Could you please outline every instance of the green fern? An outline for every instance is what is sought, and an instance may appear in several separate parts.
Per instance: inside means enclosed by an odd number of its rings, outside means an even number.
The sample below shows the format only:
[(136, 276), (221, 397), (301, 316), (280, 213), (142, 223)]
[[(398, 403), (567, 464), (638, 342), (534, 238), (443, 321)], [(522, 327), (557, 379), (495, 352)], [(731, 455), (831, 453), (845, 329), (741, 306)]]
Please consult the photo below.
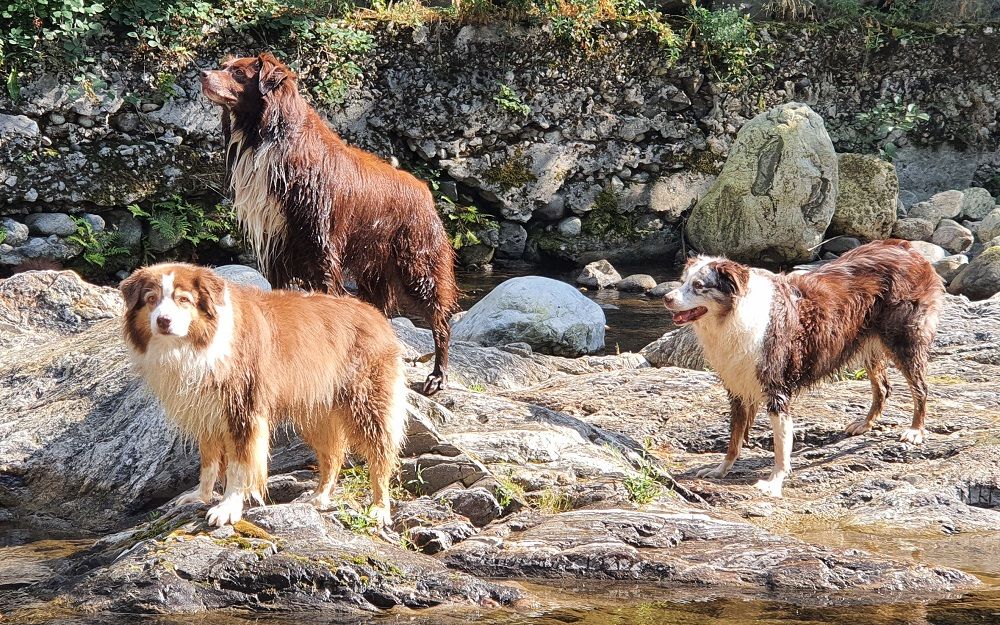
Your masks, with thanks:
[(99, 232), (94, 231), (92, 225), (84, 219), (74, 218), (77, 228), (77, 232), (68, 237), (68, 241), (80, 246), (83, 250), (82, 257), (86, 263), (98, 267), (103, 268), (110, 258), (129, 254), (129, 249), (123, 245), (120, 234), (116, 231), (103, 230)]

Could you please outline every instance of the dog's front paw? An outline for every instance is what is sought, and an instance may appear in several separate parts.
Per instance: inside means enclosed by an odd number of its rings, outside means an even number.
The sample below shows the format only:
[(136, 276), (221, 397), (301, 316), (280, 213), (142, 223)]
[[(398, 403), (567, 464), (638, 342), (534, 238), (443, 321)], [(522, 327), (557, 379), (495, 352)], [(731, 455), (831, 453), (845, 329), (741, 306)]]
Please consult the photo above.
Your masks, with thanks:
[(173, 501), (172, 506), (175, 508), (193, 504), (209, 504), (212, 499), (203, 497), (200, 491), (196, 490), (182, 495), (178, 497)]
[(866, 419), (859, 419), (849, 424), (845, 429), (845, 433), (850, 436), (856, 436), (867, 432), (872, 429), (872, 424)]
[(924, 429), (920, 428), (906, 428), (900, 436), (900, 441), (916, 445), (920, 444), (924, 441), (925, 435)]
[(392, 524), (390, 508), (387, 504), (385, 507), (376, 506), (372, 506), (369, 512), (369, 516), (373, 519), (378, 527), (387, 527)]
[(233, 524), (242, 519), (243, 503), (242, 498), (227, 497), (217, 505), (209, 509), (205, 518), (209, 524), (220, 527), (229, 524)]
[(696, 472), (696, 477), (700, 478), (721, 479), (727, 475), (730, 467), (724, 463), (717, 466), (719, 467), (702, 469)]
[(329, 496), (323, 493), (313, 493), (306, 501), (311, 504), (320, 511), (328, 510), (331, 506), (331, 501)]
[(782, 488), (783, 476), (778, 477), (773, 477), (768, 480), (759, 480), (754, 486), (765, 494), (772, 497), (778, 498), (782, 498)]

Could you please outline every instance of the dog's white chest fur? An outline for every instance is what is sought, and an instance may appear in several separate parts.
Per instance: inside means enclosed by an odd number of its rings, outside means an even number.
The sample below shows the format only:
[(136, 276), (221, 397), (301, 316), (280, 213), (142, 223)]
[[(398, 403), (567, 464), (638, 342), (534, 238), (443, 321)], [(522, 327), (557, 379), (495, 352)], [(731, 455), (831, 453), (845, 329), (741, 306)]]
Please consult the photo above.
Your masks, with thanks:
[(276, 151), (266, 144), (263, 148), (242, 150), (244, 138), (242, 131), (234, 131), (228, 149), (239, 155), (234, 163), (230, 176), (230, 187), (233, 193), (233, 201), (239, 222), (256, 256), (263, 273), (268, 276), (275, 256), (284, 241), (287, 231), (287, 222), (280, 203), (269, 193), (272, 176), (280, 176), (282, 169), (276, 166)]
[(695, 331), (702, 345), (706, 359), (719, 376), (728, 391), (748, 401), (758, 402), (763, 398), (757, 369), (765, 356), (764, 349), (771, 318), (771, 308), (774, 296), (774, 285), (768, 277), (752, 270), (748, 283), (747, 294), (739, 299), (731, 312), (723, 317), (706, 318), (695, 325)]

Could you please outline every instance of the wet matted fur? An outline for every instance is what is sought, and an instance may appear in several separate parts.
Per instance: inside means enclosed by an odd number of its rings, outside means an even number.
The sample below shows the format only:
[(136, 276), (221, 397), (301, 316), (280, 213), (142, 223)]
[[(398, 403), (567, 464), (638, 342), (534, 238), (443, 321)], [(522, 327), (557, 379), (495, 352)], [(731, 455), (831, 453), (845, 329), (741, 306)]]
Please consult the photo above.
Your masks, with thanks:
[(347, 145), (302, 97), (298, 90), (296, 74), (270, 54), (227, 61), (220, 70), (202, 72), (202, 88), (207, 98), (222, 107), (222, 123), (226, 148), (227, 187), (231, 189), (238, 218), (256, 254), (263, 274), (279, 289), (300, 281), (304, 287), (336, 295), (344, 294), (344, 269), (349, 270), (357, 285), (357, 296), (389, 314), (400, 308), (412, 308), (430, 322), (435, 344), (435, 365), (422, 390), (429, 395), (445, 387), (451, 314), (456, 310), (458, 294), (454, 274), (455, 257), (427, 184), (369, 153)]
[(689, 261), (682, 277), (682, 286), (664, 295), (664, 303), (678, 325), (691, 324), (708, 360), (729, 393), (732, 430), (726, 457), (719, 467), (700, 472), (698, 476), (723, 477), (735, 462), (761, 404), (768, 411), (774, 431), (775, 466), (769, 479), (756, 484), (764, 491), (780, 497), (783, 478), (790, 472), (792, 424), (788, 406), (796, 393), (855, 362), (865, 366), (872, 384), (873, 402), (867, 417), (847, 426), (851, 436), (869, 431), (882, 412), (890, 391), (886, 362), (892, 361), (908, 381), (914, 404), (913, 422), (900, 439), (915, 444), (923, 442), (927, 395), (926, 370), (943, 300), (943, 283), (930, 264), (907, 241), (889, 240), (865, 244), (814, 270), (783, 275), (753, 268), (721, 258), (700, 256)]
[(317, 454), (320, 481), (311, 501), (319, 507), (327, 507), (348, 447), (367, 460), (373, 492), (373, 514), (380, 523), (389, 520), (389, 481), (396, 467), (406, 419), (405, 381), (400, 346), (387, 320), (374, 308), (354, 298), (276, 291), (268, 293), (228, 283), (211, 270), (186, 264), (161, 264), (137, 270), (120, 285), (127, 307), (123, 333), (137, 369), (164, 408), (169, 419), (200, 446), (201, 473), (199, 489), (180, 498), (178, 503), (211, 502), (216, 481), (222, 478), (226, 489), (221, 502), (208, 511), (208, 521), (219, 526), (241, 519), (244, 499), (264, 500), (271, 428), (283, 422), (292, 424)]

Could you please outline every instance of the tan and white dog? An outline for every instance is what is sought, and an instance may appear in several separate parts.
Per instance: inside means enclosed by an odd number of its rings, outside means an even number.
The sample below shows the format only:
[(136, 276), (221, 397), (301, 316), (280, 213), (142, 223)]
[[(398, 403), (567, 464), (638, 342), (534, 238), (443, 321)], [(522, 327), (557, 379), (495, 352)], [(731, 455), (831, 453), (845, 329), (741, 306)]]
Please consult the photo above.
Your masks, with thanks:
[(201, 459), (201, 475), (198, 489), (180, 498), (177, 503), (211, 502), (216, 482), (222, 477), (225, 487), (222, 501), (207, 511), (208, 522), (218, 526), (240, 520), (246, 498), (263, 503), (266, 484), (270, 433), (275, 424), (289, 421), (316, 452), (320, 481), (311, 501), (319, 508), (327, 507), (348, 447), (361, 454), (368, 464), (373, 492), (373, 515), (381, 524), (390, 521), (389, 481), (396, 467), (406, 419), (405, 383), (399, 344), (388, 321), (374, 308), (353, 298), (280, 291), (268, 293), (228, 283), (209, 269), (186, 264), (161, 264), (137, 270), (119, 286), (128, 305), (123, 331), (137, 369), (183, 434), (198, 442)]
[(795, 394), (855, 361), (865, 367), (872, 385), (873, 401), (868, 416), (849, 425), (846, 430), (851, 436), (867, 432), (881, 415), (890, 391), (886, 362), (891, 360), (908, 381), (914, 404), (913, 422), (900, 439), (915, 444), (923, 442), (927, 395), (926, 369), (943, 299), (943, 284), (930, 263), (905, 241), (889, 240), (866, 244), (813, 271), (776, 274), (721, 258), (701, 256), (690, 260), (682, 277), (683, 285), (663, 296), (677, 326), (691, 324), (709, 363), (718, 374), (729, 395), (732, 427), (728, 450), (721, 466), (699, 472), (699, 477), (724, 478), (738, 457), (760, 406), (769, 412), (774, 438), (775, 465), (768, 479), (759, 481), (756, 486), (770, 495), (781, 496), (783, 479), (790, 473), (793, 427), (789, 408)]

